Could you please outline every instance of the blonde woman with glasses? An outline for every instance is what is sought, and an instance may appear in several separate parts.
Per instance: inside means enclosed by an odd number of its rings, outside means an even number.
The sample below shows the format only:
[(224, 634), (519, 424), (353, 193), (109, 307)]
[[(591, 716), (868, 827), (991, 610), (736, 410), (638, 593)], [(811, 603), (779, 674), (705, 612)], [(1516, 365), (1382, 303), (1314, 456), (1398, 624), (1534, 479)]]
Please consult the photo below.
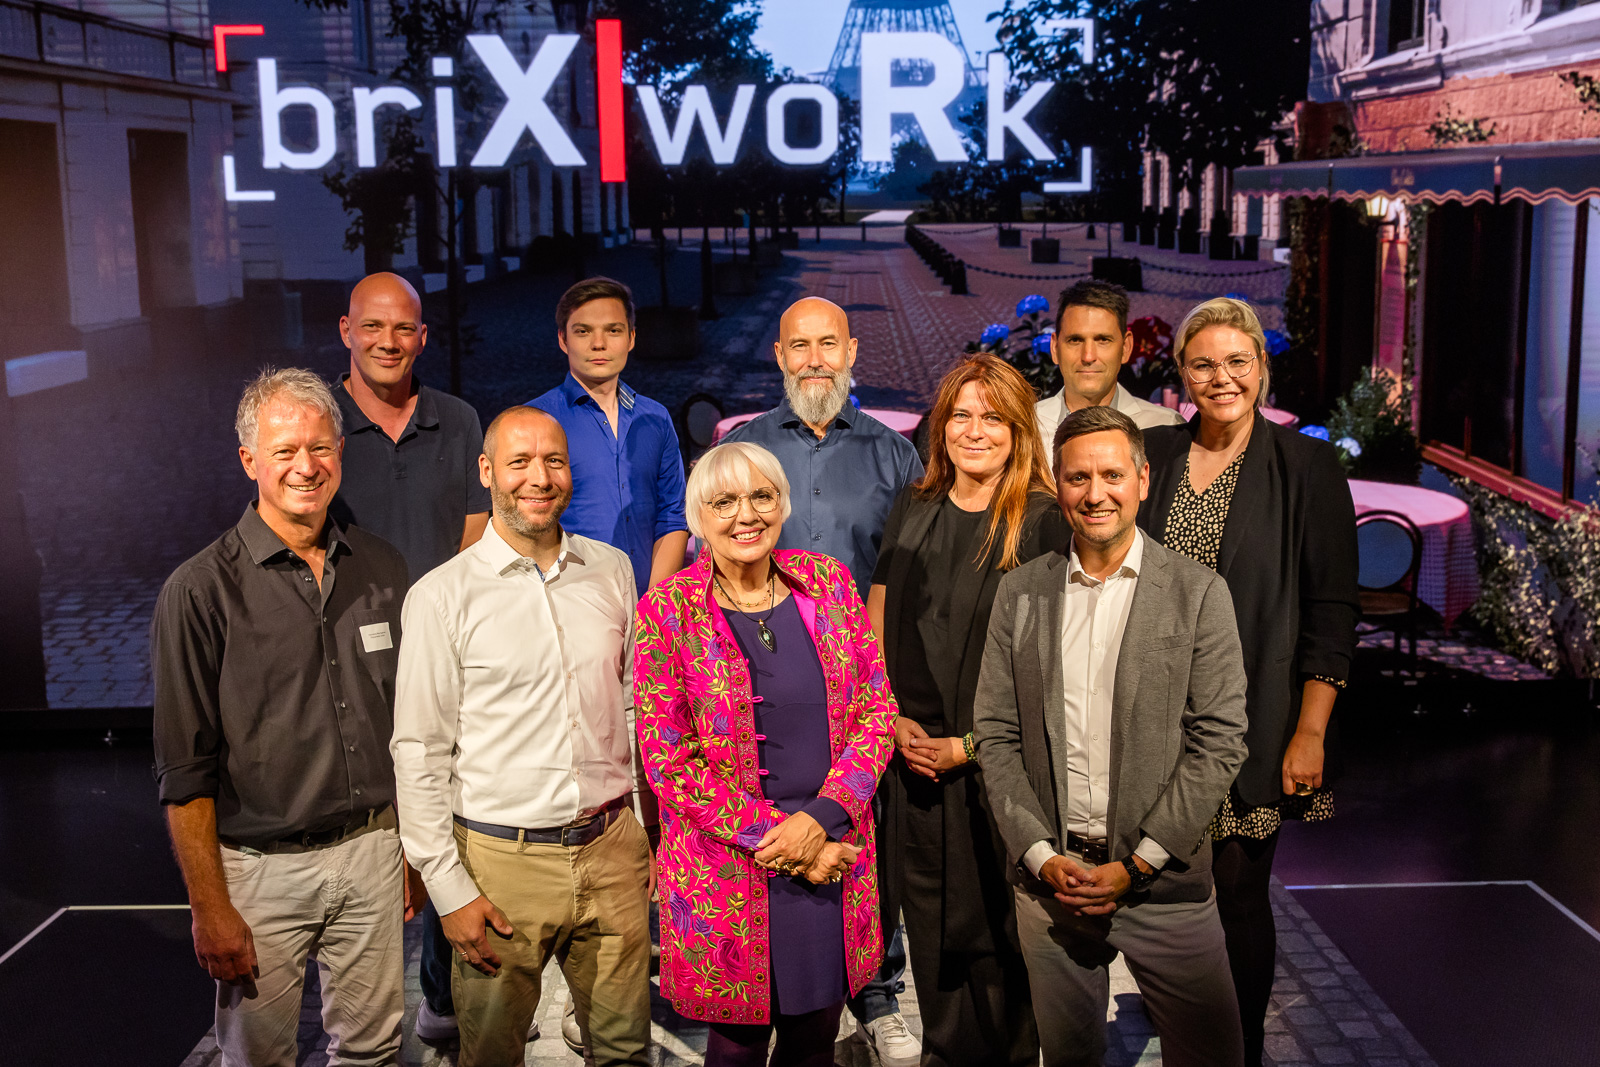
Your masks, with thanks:
[(764, 1066), (775, 1030), (774, 1064), (830, 1066), (843, 1002), (873, 976), (883, 955), (871, 799), (889, 757), (896, 707), (864, 605), (847, 569), (831, 557), (802, 550), (774, 550), (790, 508), (789, 484), (776, 457), (761, 446), (740, 442), (713, 447), (695, 466), (687, 482), (687, 525), (704, 546), (695, 565), (650, 589), (638, 607), (634, 678), (637, 725), (646, 775), (660, 803), (661, 990), (682, 1016), (708, 1021), (707, 1067)]
[(1332, 445), (1278, 426), (1259, 413), (1271, 382), (1262, 327), (1248, 303), (1219, 297), (1194, 307), (1176, 331), (1175, 358), (1196, 413), (1186, 425), (1145, 430), (1151, 480), (1148, 502), (1137, 517), (1140, 527), (1168, 548), (1210, 567), (1227, 581), (1234, 606), (1248, 681), (1248, 758), (1210, 828), (1217, 899), (1239, 1000), (1248, 1067), (1260, 1065), (1265, 1017), (1274, 973), (1276, 942), (1268, 888), (1279, 828), (1285, 819), (1322, 820), (1333, 816), (1333, 797), (1325, 780), (1326, 738), (1336, 697), (1348, 680), (1359, 612), (1355, 518), (1349, 486)]

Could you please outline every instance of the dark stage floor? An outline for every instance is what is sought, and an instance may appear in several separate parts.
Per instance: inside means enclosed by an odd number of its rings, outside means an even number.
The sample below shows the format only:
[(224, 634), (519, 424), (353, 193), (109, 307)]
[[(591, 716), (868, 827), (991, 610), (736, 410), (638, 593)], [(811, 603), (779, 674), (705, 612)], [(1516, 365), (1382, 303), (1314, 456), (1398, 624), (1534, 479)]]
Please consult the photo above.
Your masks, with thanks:
[[(1446, 1067), (1528, 1061), (1550, 1066), (1600, 1064), (1600, 855), (1593, 846), (1600, 815), (1600, 719), (1584, 686), (1552, 682), (1494, 682), (1444, 671), (1411, 686), (1369, 676), (1353, 686), (1340, 715), (1347, 763), (1336, 787), (1338, 817), (1330, 823), (1286, 829), (1276, 871), (1299, 905), (1436, 1063)], [(177, 1065), (209, 1027), (210, 993), (189, 948), (186, 911), (149, 908), (185, 902), (155, 801), (148, 734), (124, 732), (112, 737), (0, 734), (0, 1003), (7, 1004), (13, 1060), (31, 1063), (84, 1062)]]

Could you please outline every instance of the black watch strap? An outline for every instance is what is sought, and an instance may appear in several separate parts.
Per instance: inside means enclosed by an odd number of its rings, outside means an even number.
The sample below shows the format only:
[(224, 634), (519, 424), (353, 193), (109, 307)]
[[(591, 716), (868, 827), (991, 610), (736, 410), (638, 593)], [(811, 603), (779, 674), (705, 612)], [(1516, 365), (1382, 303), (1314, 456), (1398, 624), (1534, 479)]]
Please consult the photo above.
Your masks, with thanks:
[(1143, 892), (1151, 886), (1160, 874), (1159, 870), (1155, 870), (1148, 874), (1140, 869), (1133, 856), (1129, 854), (1120, 861), (1127, 871), (1130, 879), (1130, 892)]

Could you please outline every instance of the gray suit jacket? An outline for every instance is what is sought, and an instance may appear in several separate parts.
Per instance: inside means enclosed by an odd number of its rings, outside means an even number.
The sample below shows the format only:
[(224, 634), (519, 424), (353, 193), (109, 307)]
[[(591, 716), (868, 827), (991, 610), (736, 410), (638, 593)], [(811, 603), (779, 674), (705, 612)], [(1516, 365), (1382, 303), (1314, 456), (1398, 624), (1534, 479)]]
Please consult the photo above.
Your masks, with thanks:
[[(1144, 835), (1161, 844), (1173, 857), (1147, 894), (1151, 903), (1204, 901), (1213, 889), (1206, 830), (1245, 758), (1246, 681), (1231, 599), (1225, 582), (1211, 570), (1176, 554), (1144, 536), (1143, 562), (1120, 649), (1114, 683), (1107, 832), (1112, 859), (1129, 855)], [(994, 603), (974, 705), (974, 734), (988, 796), (1017, 882), (1041, 888), (1021, 866), (1022, 853), (1042, 839), (1063, 851), (1067, 805), (1061, 636), (1068, 558), (1057, 550), (1014, 569), (1002, 580)]]

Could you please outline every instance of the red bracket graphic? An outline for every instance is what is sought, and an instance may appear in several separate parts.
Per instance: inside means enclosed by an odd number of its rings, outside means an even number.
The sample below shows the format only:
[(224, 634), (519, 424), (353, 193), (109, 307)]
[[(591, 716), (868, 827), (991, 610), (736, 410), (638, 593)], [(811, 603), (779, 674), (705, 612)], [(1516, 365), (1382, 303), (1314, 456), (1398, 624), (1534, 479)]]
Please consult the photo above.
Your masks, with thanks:
[(624, 98), (622, 76), (622, 49), (620, 20), (600, 19), (595, 22), (596, 42), (596, 73), (598, 102), (598, 130), (600, 157), (600, 180), (604, 183), (625, 182)]
[(215, 65), (217, 72), (226, 72), (228, 68), (226, 52), (226, 37), (231, 36), (259, 36), (264, 34), (264, 26), (257, 24), (240, 24), (222, 25), (213, 26)]

